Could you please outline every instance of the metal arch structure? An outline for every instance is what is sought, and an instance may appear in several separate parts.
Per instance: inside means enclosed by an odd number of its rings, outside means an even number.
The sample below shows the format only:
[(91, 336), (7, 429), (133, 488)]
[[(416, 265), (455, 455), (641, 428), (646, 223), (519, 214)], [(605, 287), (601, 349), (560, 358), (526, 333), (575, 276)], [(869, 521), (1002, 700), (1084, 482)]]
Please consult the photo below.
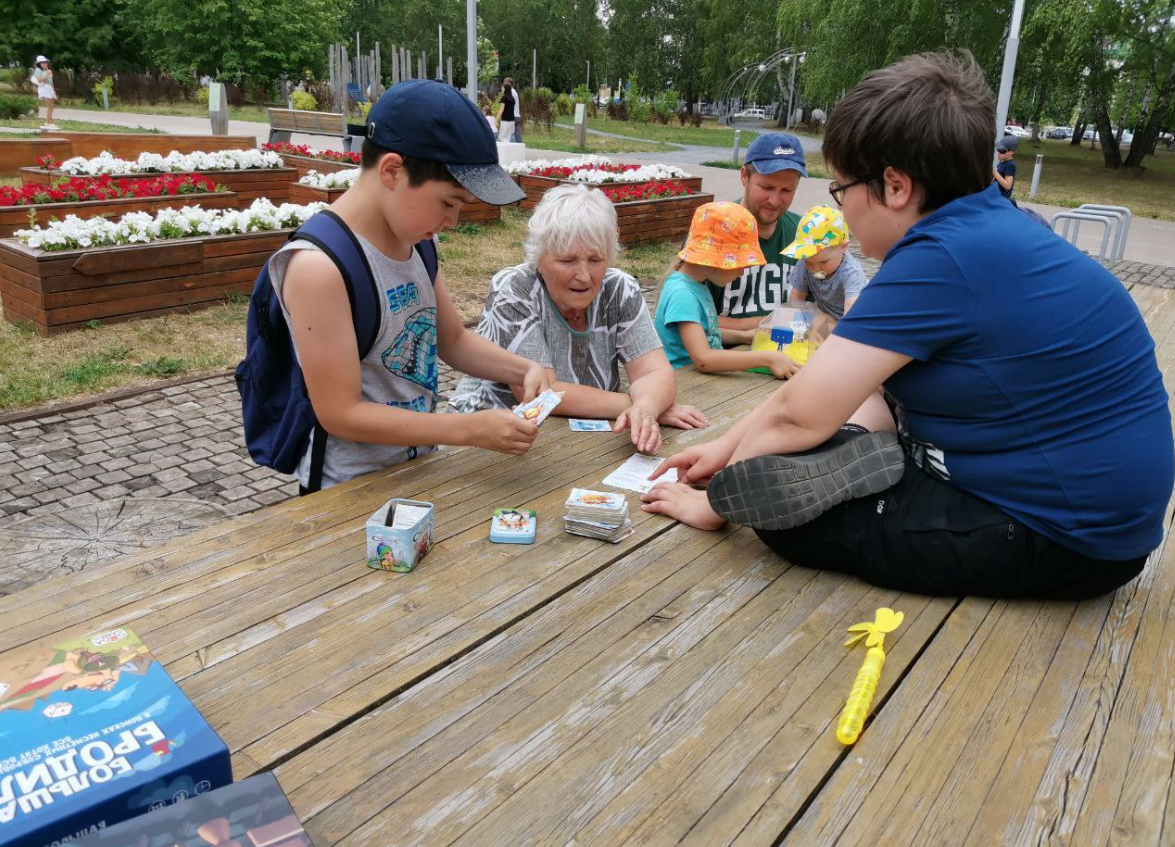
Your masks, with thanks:
[[(719, 98), (720, 105), (720, 114), (729, 119), (730, 105), (737, 95), (741, 93), (740, 99), (746, 102), (749, 94), (753, 93), (769, 73), (777, 73), (783, 65), (790, 64), (793, 70), (792, 83), (789, 89), (789, 101), (794, 87), (794, 71), (796, 63), (804, 60), (805, 52), (788, 49), (778, 51), (763, 59), (745, 65), (731, 74), (723, 84)], [(781, 78), (778, 82), (781, 93), (784, 87)]]

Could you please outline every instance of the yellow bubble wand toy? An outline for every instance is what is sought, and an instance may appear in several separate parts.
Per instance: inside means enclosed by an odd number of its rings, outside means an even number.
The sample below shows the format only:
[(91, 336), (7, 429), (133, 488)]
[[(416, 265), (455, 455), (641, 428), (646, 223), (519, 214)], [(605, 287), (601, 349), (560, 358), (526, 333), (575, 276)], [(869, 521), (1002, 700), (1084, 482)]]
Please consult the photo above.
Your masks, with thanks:
[(904, 614), (887, 608), (879, 608), (874, 621), (859, 623), (849, 627), (848, 632), (853, 633), (846, 642), (844, 646), (852, 646), (863, 639), (868, 649), (866, 656), (858, 672), (837, 726), (837, 740), (846, 745), (852, 745), (857, 741), (869, 712), (885, 660), (883, 645), (885, 635), (897, 629), (904, 619)]

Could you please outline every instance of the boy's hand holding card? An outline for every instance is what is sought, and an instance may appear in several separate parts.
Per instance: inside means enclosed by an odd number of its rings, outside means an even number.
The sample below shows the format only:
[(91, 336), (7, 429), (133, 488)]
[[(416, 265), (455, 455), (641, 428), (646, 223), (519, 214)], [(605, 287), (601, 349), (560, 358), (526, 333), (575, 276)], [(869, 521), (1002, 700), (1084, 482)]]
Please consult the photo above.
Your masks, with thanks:
[(532, 400), (515, 406), (512, 411), (517, 416), (538, 426), (546, 419), (560, 402), (563, 396), (563, 392), (555, 392), (549, 389), (544, 391)]

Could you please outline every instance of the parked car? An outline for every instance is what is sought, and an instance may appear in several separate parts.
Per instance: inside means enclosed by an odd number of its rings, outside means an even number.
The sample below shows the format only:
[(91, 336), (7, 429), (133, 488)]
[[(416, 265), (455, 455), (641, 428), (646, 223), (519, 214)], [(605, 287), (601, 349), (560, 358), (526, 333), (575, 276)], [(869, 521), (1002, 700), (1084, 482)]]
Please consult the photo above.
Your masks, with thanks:
[(767, 115), (764, 109), (758, 107), (745, 109), (735, 114), (734, 117), (739, 118), (754, 119), (765, 120)]
[(1005, 126), (1005, 135), (1010, 135), (1014, 137), (1021, 138), (1029, 137), (1030, 133), (1023, 127), (1013, 125)]
[(1093, 141), (1097, 139), (1097, 134), (1096, 129), (1090, 128), (1085, 130), (1083, 137), (1083, 141)]
[(1067, 139), (1072, 137), (1072, 129), (1069, 127), (1055, 127), (1046, 132), (1046, 138), (1051, 139)]

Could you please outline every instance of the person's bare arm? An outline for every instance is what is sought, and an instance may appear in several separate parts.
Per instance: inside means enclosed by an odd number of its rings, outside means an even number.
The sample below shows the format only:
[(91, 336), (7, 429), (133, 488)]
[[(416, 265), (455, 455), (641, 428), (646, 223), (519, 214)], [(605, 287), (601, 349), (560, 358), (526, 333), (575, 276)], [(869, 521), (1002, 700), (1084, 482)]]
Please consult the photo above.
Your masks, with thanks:
[(684, 345), (696, 369), (705, 373), (717, 373), (746, 370), (759, 367), (766, 367), (778, 378), (786, 378), (796, 371), (795, 363), (781, 353), (774, 351), (715, 350), (709, 347), (705, 331), (699, 323), (681, 322), (676, 324)]
[(342, 278), (330, 258), (318, 251), (300, 251), (291, 258), (285, 274), (283, 297), (289, 315), (311, 404), (320, 423), (329, 434), (351, 441), (404, 446), (448, 445), (473, 445), (515, 454), (526, 452), (538, 431), (536, 427), (503, 410), (466, 415), (431, 414), (395, 408), (363, 399), (361, 371), (350, 308)]

